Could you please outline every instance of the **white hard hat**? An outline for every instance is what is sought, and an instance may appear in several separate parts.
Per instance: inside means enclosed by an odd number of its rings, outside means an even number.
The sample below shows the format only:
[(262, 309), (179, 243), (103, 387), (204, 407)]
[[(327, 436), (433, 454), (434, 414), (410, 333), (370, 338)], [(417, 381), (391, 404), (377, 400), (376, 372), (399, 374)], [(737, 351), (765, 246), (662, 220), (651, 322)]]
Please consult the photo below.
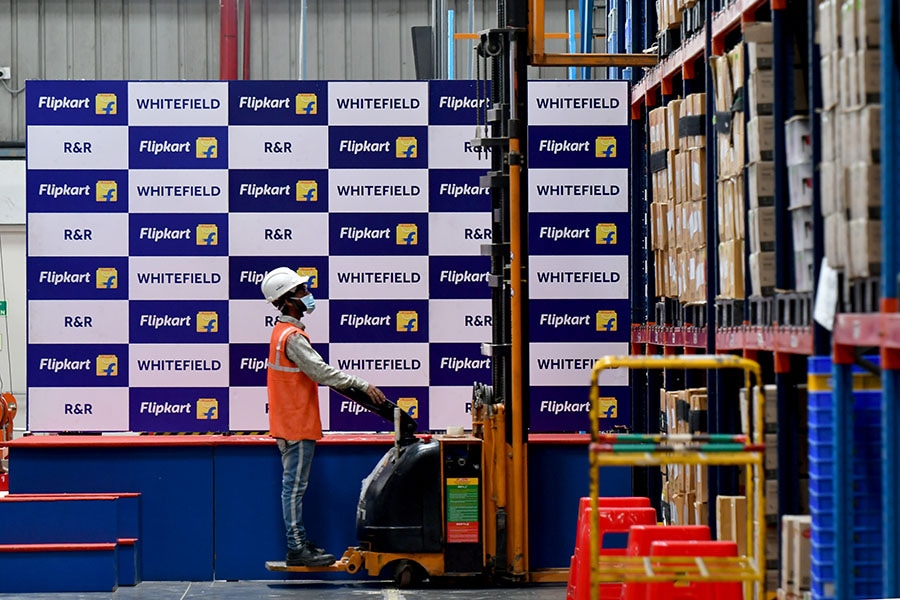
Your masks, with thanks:
[(273, 303), (279, 298), (299, 285), (308, 283), (311, 278), (308, 276), (301, 276), (295, 270), (285, 267), (279, 267), (267, 273), (264, 278), (261, 284), (261, 288), (263, 295), (268, 302)]

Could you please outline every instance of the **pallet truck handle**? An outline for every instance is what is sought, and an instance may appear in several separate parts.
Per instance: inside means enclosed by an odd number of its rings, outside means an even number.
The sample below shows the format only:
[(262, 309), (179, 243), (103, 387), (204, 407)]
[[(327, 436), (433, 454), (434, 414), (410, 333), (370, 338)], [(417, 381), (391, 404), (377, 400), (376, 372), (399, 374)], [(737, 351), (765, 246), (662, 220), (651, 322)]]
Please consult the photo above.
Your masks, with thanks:
[(364, 391), (352, 386), (345, 390), (333, 388), (338, 393), (359, 404), (371, 412), (381, 417), (390, 423), (395, 423), (395, 408), (400, 417), (398, 441), (398, 445), (405, 446), (416, 441), (415, 433), (417, 429), (417, 423), (407, 412), (401, 409), (392, 401), (387, 399), (380, 405), (374, 403)]

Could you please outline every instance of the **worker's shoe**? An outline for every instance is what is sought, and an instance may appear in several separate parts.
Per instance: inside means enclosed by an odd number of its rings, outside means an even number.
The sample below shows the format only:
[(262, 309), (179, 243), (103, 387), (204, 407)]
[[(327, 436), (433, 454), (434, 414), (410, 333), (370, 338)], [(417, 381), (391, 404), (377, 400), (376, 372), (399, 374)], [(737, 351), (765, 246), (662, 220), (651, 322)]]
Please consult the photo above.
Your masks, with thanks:
[(328, 566), (334, 563), (335, 559), (334, 555), (326, 553), (323, 549), (318, 547), (308, 541), (302, 548), (295, 550), (288, 550), (286, 558), (286, 566), (322, 567)]

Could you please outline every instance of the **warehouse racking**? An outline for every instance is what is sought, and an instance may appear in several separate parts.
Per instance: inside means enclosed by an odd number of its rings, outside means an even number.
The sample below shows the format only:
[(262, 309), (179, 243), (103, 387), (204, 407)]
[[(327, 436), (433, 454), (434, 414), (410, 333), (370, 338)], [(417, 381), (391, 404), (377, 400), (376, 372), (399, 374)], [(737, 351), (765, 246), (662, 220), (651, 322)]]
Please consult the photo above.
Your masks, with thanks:
[[(805, 464), (794, 457), (806, 453), (805, 408), (797, 399), (807, 380), (807, 357), (831, 356), (834, 386), (832, 400), (836, 535), (833, 585), (817, 597), (852, 598), (854, 586), (852, 467), (854, 401), (850, 371), (865, 351), (881, 354), (881, 439), (884, 444), (881, 495), (883, 541), (882, 594), (900, 596), (900, 511), (892, 499), (900, 492), (900, 449), (893, 432), (900, 426), (900, 411), (892, 400), (900, 383), (900, 315), (898, 311), (898, 207), (892, 193), (897, 183), (897, 93), (900, 87), (895, 45), (898, 15), (892, 2), (788, 2), (784, 0), (705, 0), (682, 7), (680, 0), (624, 4), (630, 29), (617, 40), (619, 52), (626, 52), (625, 37), (640, 49), (657, 44), (660, 64), (632, 74), (633, 163), (633, 353), (638, 354), (695, 354), (731, 352), (760, 361), (767, 383), (774, 383), (777, 412), (777, 467), (769, 492), (777, 491), (776, 523), (785, 515), (809, 512), (805, 487)], [(699, 298), (659, 289), (661, 248), (654, 238), (655, 173), (660, 167), (659, 147), (653, 148), (653, 110), (698, 93), (704, 94), (700, 138), (705, 152), (699, 161), (706, 212), (697, 218), (703, 240), (690, 249), (706, 256), (691, 289), (705, 289)], [(739, 140), (740, 173), (727, 175), (750, 206), (759, 195), (751, 166), (760, 139), (750, 132), (757, 112), (771, 119), (771, 214), (772, 244), (762, 250), (751, 229), (759, 215), (737, 203), (735, 240), (746, 240), (757, 256), (738, 244), (741, 265), (732, 273), (743, 279), (728, 288), (719, 278), (733, 258), (721, 251), (720, 222), (730, 212), (722, 197), (719, 134), (729, 114), (748, 133)], [(850, 180), (864, 207), (847, 211), (856, 218), (855, 246), (834, 257), (848, 231), (834, 235), (831, 202), (837, 187), (828, 167), (844, 149), (835, 149), (834, 116), (850, 110), (864, 119), (851, 133), (880, 132), (880, 156), (857, 160), (881, 165), (881, 172), (862, 165), (863, 177)], [(650, 433), (659, 431), (654, 405), (658, 388), (678, 389), (705, 384), (708, 388), (710, 433), (730, 431), (739, 418), (732, 404), (718, 401), (735, 390), (735, 382), (710, 371), (705, 382), (684, 371), (633, 372), (636, 399), (635, 428)], [(735, 88), (744, 90), (733, 107), (717, 106), (717, 56), (737, 56)], [(814, 321), (816, 294), (812, 291), (822, 275), (824, 261), (837, 267), (823, 270), (835, 282), (819, 289), (835, 295), (832, 331)], [(847, 56), (860, 57), (851, 89), (855, 102), (846, 102), (830, 61)], [(737, 474), (721, 468), (710, 474), (709, 495), (736, 493)], [(636, 470), (636, 492), (660, 497), (658, 472)], [(748, 46), (770, 39), (772, 53), (751, 55)], [(755, 61), (766, 62), (767, 94), (762, 94)], [(773, 252), (770, 274), (759, 268), (765, 252)], [(800, 203), (794, 183), (805, 185)], [(797, 139), (807, 143), (798, 160)], [(880, 88), (881, 121), (876, 107)]]

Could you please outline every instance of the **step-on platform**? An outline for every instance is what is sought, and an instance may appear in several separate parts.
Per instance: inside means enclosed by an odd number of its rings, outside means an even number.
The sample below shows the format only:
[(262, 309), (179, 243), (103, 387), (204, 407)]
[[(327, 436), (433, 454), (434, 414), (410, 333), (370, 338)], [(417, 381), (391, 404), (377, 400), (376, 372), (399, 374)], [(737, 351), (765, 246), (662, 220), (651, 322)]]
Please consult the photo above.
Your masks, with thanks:
[(266, 569), (270, 571), (285, 572), (347, 572), (346, 564), (342, 563), (341, 561), (337, 561), (327, 566), (318, 567), (296, 566), (288, 566), (285, 561), (267, 561), (265, 564)]

